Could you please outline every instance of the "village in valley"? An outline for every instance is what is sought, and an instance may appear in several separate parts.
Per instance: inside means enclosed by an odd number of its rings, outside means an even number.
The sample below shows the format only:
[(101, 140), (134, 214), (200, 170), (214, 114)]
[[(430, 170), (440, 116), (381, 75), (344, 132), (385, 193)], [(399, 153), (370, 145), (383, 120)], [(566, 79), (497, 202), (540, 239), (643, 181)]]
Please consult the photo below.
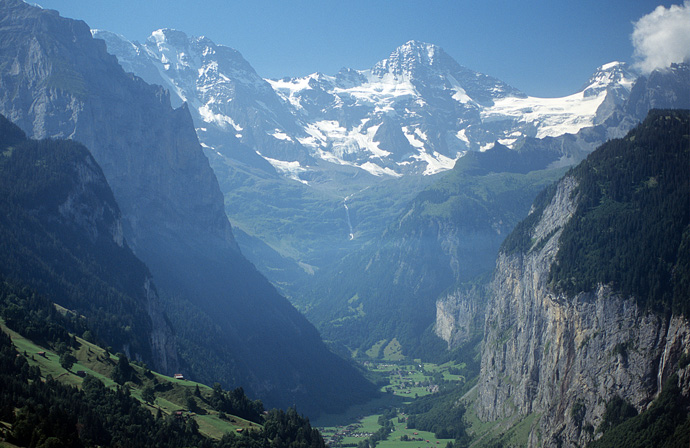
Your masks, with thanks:
[(352, 409), (346, 424), (334, 424), (343, 417), (325, 418), (318, 419), (319, 429), (328, 445), (333, 448), (376, 446), (382, 448), (394, 448), (399, 447), (418, 448), (436, 446), (445, 446), (452, 439), (437, 439), (433, 433), (408, 427), (408, 417), (404, 408), (416, 399), (429, 395), (438, 393), (447, 387), (453, 387), (465, 384), (465, 378), (462, 374), (465, 368), (464, 364), (447, 363), (440, 365), (422, 362), (418, 359), (412, 361), (400, 360), (380, 360), (363, 360), (361, 364), (372, 373), (385, 378), (381, 390), (383, 397), (367, 409)]

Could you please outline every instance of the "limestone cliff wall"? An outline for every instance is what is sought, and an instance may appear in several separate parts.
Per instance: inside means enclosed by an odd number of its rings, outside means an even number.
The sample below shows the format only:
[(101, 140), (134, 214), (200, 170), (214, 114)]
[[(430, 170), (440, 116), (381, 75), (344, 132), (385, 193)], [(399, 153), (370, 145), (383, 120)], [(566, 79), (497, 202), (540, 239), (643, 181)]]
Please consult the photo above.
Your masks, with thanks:
[(435, 334), (447, 343), (449, 350), (458, 347), (483, 331), (484, 311), (484, 291), (480, 286), (470, 288), (459, 288), (442, 296), (436, 303), (436, 320), (434, 326)]
[[(79, 234), (86, 237), (94, 245), (103, 240), (115, 245), (122, 250), (129, 251), (124, 238), (121, 213), (114, 200), (101, 170), (92, 157), (85, 157), (77, 160), (73, 166), (73, 184), (65, 199), (58, 207), (58, 212), (66, 225), (78, 228)], [(158, 294), (150, 276), (147, 273), (140, 290), (135, 292), (137, 298), (143, 301), (142, 308), (145, 309), (151, 324), (148, 336), (151, 354), (153, 365), (159, 371), (170, 374), (179, 369), (179, 363), (174, 333), (164, 313)], [(141, 353), (132, 352), (129, 346), (117, 348), (124, 350), (130, 358), (143, 360)]]
[[(595, 291), (579, 294), (571, 298), (554, 293), (548, 283), (550, 266), (554, 262), (562, 227), (573, 216), (578, 198), (572, 195), (578, 183), (568, 176), (560, 182), (552, 199), (532, 232), (532, 248), (527, 252), (499, 255), (486, 315), (483, 351), (476, 409), (481, 419), (492, 421), (536, 413), (540, 415), (530, 435), (530, 446), (581, 446), (597, 435), (591, 431), (601, 423), (607, 402), (617, 394), (640, 410), (645, 409), (660, 391), (663, 383), (672, 373), (683, 350), (690, 346), (690, 325), (684, 317), (664, 318), (656, 314), (639, 309), (634, 299), (619, 296), (608, 286), (600, 284)], [(687, 368), (679, 376), (683, 390), (689, 391)]]

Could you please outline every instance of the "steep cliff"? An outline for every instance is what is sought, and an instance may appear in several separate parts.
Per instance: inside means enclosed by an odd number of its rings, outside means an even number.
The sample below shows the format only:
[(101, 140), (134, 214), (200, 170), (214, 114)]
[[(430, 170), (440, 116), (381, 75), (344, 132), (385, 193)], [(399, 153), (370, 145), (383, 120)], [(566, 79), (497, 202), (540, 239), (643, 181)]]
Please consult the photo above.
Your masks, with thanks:
[(5, 279), (28, 285), (58, 304), (85, 316), (98, 339), (133, 358), (145, 361), (169, 373), (178, 368), (177, 349), (173, 332), (165, 317), (148, 269), (133, 254), (123, 238), (121, 215), (104, 175), (87, 149), (76, 142), (60, 140), (28, 141), (21, 130), (0, 115), (0, 209), (3, 217), (0, 221), (0, 275)]
[(449, 350), (478, 338), (483, 332), (485, 305), (485, 285), (457, 288), (446, 294), (441, 295), (436, 302), (436, 319), (434, 325), (434, 334), (446, 342)]
[(305, 413), (339, 408), (373, 392), (372, 387), (353, 367), (327, 350), (316, 331), (240, 253), (224, 210), (223, 198), (216, 179), (199, 144), (187, 105), (173, 109), (167, 92), (123, 71), (101, 40), (93, 39), (88, 26), (83, 22), (62, 18), (55, 11), (43, 10), (17, 0), (1, 0), (0, 5), (0, 111), (32, 137), (62, 137), (76, 140), (87, 146), (102, 169), (122, 213), (123, 235), (137, 256), (149, 267), (177, 334), (187, 376), (210, 383), (220, 380), (227, 388), (240, 385), (272, 406), (298, 405)]
[(529, 435), (529, 446), (579, 446), (600, 436), (607, 403), (620, 398), (641, 412), (648, 407), (674, 372), (679, 372), (677, 381), (684, 396), (690, 395), (690, 370), (678, 362), (690, 345), (690, 327), (687, 311), (690, 300), (686, 251), (690, 232), (687, 198), (690, 194), (687, 178), (690, 155), (688, 133), (690, 114), (682, 111), (653, 111), (642, 125), (622, 139), (606, 143), (558, 183), (539, 195), (528, 216), (506, 240), (498, 257), (487, 310), (481, 371), (475, 408), (481, 419), (517, 421), (531, 414), (537, 417)]

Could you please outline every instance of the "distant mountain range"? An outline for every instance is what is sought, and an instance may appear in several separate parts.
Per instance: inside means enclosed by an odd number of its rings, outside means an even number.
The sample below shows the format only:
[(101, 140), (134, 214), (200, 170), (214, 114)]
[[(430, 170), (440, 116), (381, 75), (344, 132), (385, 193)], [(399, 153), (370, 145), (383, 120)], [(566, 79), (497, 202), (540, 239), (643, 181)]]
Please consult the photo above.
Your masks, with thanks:
[(95, 37), (103, 39), (125, 70), (168, 89), (174, 102), (189, 104), (198, 135), (225, 194), (228, 215), (239, 231), (242, 251), (299, 306), (330, 340), (354, 350), (395, 336), (417, 352), (432, 346), (435, 302), (443, 291), (488, 273), (502, 240), (526, 213), (537, 192), (610, 138), (622, 137), (654, 107), (690, 107), (688, 67), (682, 64), (638, 78), (624, 63), (614, 62), (598, 67), (580, 91), (563, 98), (532, 98), (501, 81), (461, 66), (438, 46), (415, 41), (405, 43), (368, 70), (343, 69), (335, 75), (314, 74), (300, 78), (263, 80), (237, 51), (175, 30), (157, 30), (142, 44), (105, 31), (92, 31)]
[(429, 418), (462, 408), (460, 426), (474, 425), (472, 437), (488, 446), (630, 445), (617, 441), (635, 437), (653, 447), (656, 439), (688, 441), (690, 380), (689, 269), (690, 224), (687, 211), (688, 125), (690, 110), (690, 64), (677, 64), (639, 77), (618, 61), (599, 67), (578, 93), (562, 98), (533, 98), (490, 76), (464, 68), (437, 46), (410, 40), (368, 70), (343, 69), (337, 74), (266, 80), (235, 50), (170, 29), (157, 30), (141, 44), (17, 0), (0, 0), (0, 278), (7, 298), (2, 316), (35, 328), (21, 313), (46, 314), (70, 329), (169, 373), (180, 371), (196, 381), (242, 387), (271, 406), (295, 406), (306, 414), (337, 413), (377, 395), (377, 389), (348, 358), (376, 362), (393, 350), (408, 358), (463, 363), (464, 390), (418, 402)]
[(235, 157), (229, 149), (236, 140), (257, 152), (277, 170), (288, 177), (308, 183), (320, 169), (317, 160), (339, 165), (356, 167), (374, 175), (395, 177), (407, 174), (432, 174), (451, 169), (456, 159), (468, 151), (487, 150), (497, 141), (512, 147), (526, 137), (558, 136), (602, 123), (610, 115), (613, 106), (623, 104), (636, 77), (624, 63), (613, 62), (600, 67), (578, 93), (562, 98), (532, 98), (499, 80), (463, 67), (438, 46), (416, 41), (407, 42), (368, 70), (343, 69), (334, 76), (317, 73), (301, 78), (263, 80), (237, 51), (214, 43), (206, 38), (189, 37), (180, 31), (163, 29), (154, 32), (144, 43), (130, 42), (113, 33), (95, 30), (94, 36), (105, 40), (111, 53), (115, 54), (123, 67), (151, 83), (160, 84), (170, 91), (175, 100), (190, 103), (201, 141), (210, 149), (228, 157)]

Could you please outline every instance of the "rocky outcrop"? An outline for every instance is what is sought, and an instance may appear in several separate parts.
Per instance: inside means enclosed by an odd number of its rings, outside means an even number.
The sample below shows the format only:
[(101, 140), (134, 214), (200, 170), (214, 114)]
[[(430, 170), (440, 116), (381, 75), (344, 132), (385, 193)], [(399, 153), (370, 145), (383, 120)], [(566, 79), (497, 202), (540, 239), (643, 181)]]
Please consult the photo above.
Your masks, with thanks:
[(150, 334), (150, 340), (154, 363), (164, 372), (171, 374), (175, 371), (179, 371), (179, 364), (176, 341), (170, 323), (162, 310), (162, 306), (156, 290), (151, 278), (147, 278), (143, 286), (145, 293), (147, 308), (147, 312), (152, 324), (152, 330)]
[[(546, 206), (532, 211), (537, 220), (530, 232), (531, 242), (527, 250), (505, 251), (499, 255), (487, 310), (478, 397), (475, 407), (480, 418), (490, 421), (519, 418), (532, 414), (539, 415), (529, 437), (529, 446), (581, 446), (596, 437), (607, 403), (617, 396), (632, 404), (639, 411), (645, 409), (660, 391), (663, 383), (673, 372), (681, 355), (690, 344), (690, 324), (685, 317), (675, 316), (669, 319), (639, 307), (634, 298), (623, 297), (609, 285), (599, 285), (594, 291), (582, 292), (571, 297), (555, 292), (549, 281), (550, 269), (556, 258), (562, 231), (577, 209), (577, 180), (569, 176), (561, 180)], [(679, 375), (684, 390), (688, 392), (688, 368)]]
[(448, 294), (441, 296), (436, 303), (436, 320), (434, 326), (434, 331), (436, 335), (447, 343), (449, 351), (471, 340), (475, 335), (483, 333), (484, 307), (484, 288), (475, 286), (469, 288), (459, 288)]

